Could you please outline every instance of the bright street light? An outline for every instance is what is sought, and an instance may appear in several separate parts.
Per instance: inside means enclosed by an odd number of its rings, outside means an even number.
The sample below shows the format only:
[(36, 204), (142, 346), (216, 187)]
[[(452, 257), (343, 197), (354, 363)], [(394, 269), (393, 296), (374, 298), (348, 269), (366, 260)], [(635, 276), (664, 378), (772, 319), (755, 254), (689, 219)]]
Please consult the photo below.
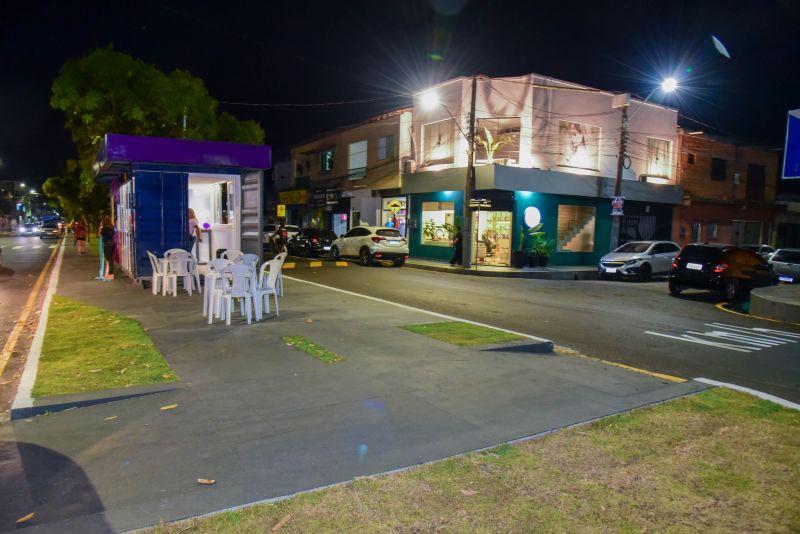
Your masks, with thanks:
[(438, 92), (434, 89), (430, 89), (420, 95), (420, 102), (423, 109), (427, 111), (432, 111), (440, 104)]
[(668, 78), (664, 79), (661, 85), (662, 90), (666, 93), (670, 93), (674, 91), (678, 88), (678, 82), (673, 76)]

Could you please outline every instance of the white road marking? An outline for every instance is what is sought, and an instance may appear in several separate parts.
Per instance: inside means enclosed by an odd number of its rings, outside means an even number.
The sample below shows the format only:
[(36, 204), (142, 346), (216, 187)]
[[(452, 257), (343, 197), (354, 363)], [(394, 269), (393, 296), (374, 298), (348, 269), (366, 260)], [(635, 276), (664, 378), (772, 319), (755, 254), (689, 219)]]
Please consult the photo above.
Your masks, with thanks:
[(675, 335), (651, 331), (644, 331), (647, 334), (699, 344), (721, 348), (734, 351), (746, 353), (793, 343), (800, 341), (800, 334), (778, 330), (758, 327), (750, 328), (720, 323), (707, 323), (703, 326), (712, 327), (711, 331), (699, 332), (689, 330), (679, 335)]
[(542, 338), (528, 334), (506, 329), (491, 325), (431, 311), (402, 304), (338, 288), (283, 275), (283, 278), (346, 294), (398, 307), (404, 309), (426, 314), (447, 320), (464, 322), (478, 326), (481, 326), (513, 334), (540, 342), (545, 343), (553, 343), (548, 339)]
[(51, 249), (55, 248), (57, 245), (51, 245), (47, 248)]
[(38, 249), (42, 247), (42, 245), (33, 245), (32, 248), (34, 249)]
[(20, 249), (25, 247), (22, 245), (17, 245), (13, 247), (12, 246), (12, 250), (15, 250)]

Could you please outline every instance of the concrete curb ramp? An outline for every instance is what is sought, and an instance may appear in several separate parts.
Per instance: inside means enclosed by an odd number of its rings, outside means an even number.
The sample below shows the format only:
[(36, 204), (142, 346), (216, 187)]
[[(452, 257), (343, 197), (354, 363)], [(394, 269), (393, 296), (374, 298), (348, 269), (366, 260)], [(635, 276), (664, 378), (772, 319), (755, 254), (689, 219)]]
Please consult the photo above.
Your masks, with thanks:
[(780, 285), (771, 287), (756, 289), (751, 292), (751, 302), (750, 313), (754, 316), (758, 316), (793, 323), (800, 323), (800, 285)]

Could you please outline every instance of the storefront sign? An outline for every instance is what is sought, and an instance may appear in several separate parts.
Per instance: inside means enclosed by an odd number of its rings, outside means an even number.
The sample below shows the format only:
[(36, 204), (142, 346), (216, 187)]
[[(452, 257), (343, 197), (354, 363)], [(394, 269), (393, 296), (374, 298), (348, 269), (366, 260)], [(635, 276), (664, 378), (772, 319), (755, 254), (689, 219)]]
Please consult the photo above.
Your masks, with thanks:
[(283, 204), (278, 204), (276, 208), (276, 216), (281, 218), (286, 216), (286, 206)]
[(339, 196), (337, 191), (323, 190), (316, 190), (311, 193), (310, 200), (310, 204), (316, 206), (331, 205), (336, 205), (339, 201)]
[(623, 211), (624, 207), (624, 197), (613, 197), (611, 204), (612, 207), (611, 216), (622, 216), (624, 215)]
[(481, 198), (471, 198), (469, 201), (469, 207), (473, 209), (487, 209), (492, 207), (492, 204), (490, 200)]
[(405, 203), (397, 199), (393, 199), (388, 202), (386, 206), (392, 213), (396, 214), (405, 208)]
[(306, 204), (308, 201), (308, 190), (297, 190), (283, 191), (278, 193), (279, 200), (281, 204)]

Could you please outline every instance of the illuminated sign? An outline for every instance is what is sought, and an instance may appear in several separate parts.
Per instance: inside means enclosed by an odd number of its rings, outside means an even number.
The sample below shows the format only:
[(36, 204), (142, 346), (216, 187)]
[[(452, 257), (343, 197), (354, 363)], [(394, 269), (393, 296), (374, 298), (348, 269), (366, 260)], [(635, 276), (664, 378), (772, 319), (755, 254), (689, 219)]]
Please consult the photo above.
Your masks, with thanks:
[(281, 204), (306, 204), (308, 200), (308, 190), (291, 190), (289, 191), (283, 191), (278, 193), (279, 200)]
[(786, 140), (782, 175), (783, 179), (800, 179), (800, 109), (789, 111), (787, 123)]

